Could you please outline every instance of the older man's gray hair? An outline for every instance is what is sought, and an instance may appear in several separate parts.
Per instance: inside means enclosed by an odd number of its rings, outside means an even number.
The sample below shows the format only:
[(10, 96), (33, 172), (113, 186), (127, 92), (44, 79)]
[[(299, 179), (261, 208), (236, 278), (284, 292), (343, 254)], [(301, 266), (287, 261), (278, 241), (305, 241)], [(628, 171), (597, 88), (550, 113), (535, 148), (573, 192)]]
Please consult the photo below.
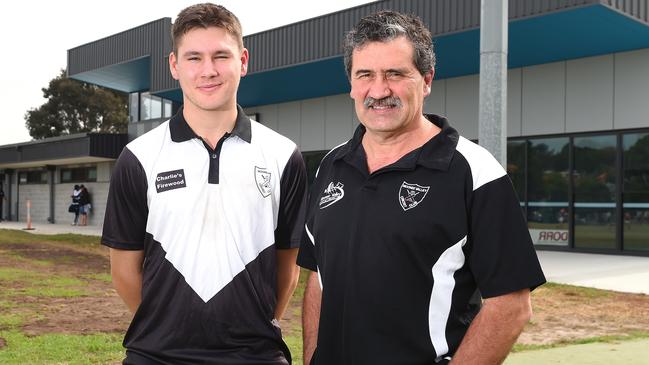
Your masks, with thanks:
[(381, 11), (362, 18), (351, 31), (346, 34), (343, 47), (344, 53), (344, 60), (347, 76), (351, 78), (352, 58), (353, 51), (362, 47), (369, 42), (387, 42), (404, 35), (414, 46), (413, 61), (420, 74), (424, 75), (433, 69), (435, 65), (435, 55), (433, 50), (432, 37), (430, 32), (419, 18), (413, 15), (406, 15), (392, 11)]

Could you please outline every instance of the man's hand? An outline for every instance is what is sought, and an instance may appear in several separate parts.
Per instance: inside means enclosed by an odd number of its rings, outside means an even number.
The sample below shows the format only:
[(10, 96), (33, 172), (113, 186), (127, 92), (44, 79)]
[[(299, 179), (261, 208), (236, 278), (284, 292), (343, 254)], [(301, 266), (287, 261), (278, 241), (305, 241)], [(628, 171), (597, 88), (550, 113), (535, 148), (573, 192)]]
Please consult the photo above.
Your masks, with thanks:
[(306, 365), (310, 364), (313, 355), (317, 346), (317, 342), (322, 294), (317, 272), (311, 272), (307, 281), (304, 295), (302, 319), (303, 329), (303, 354), (304, 364)]
[(121, 250), (111, 248), (110, 253), (111, 275), (114, 288), (133, 314), (135, 313), (141, 302), (142, 278), (142, 268), (144, 257), (144, 250)]
[(291, 297), (298, 283), (300, 269), (296, 264), (296, 260), (298, 252), (297, 248), (293, 249), (281, 249), (277, 250), (277, 303), (274, 315), (277, 320), (281, 320), (289, 303)]
[(531, 317), (532, 313), (529, 288), (497, 297), (486, 299), (482, 308), (470, 326), (450, 364), (456, 364), (487, 365), (500, 364), (504, 361), (516, 340)]

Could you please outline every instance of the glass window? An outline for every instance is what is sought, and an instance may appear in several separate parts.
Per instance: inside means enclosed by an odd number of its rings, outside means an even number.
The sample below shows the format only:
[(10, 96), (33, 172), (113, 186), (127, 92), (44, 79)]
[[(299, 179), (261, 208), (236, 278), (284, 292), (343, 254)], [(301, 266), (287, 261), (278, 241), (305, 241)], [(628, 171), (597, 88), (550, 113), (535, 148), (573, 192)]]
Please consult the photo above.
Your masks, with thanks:
[(568, 246), (569, 240), (569, 138), (565, 137), (528, 140), (527, 193), (528, 208), (527, 212), (528, 226), (534, 244)]
[(512, 182), (518, 197), (521, 202), (522, 207), (526, 199), (525, 192), (525, 159), (526, 155), (525, 151), (526, 143), (525, 141), (509, 141), (507, 144), (507, 172)]
[(61, 183), (76, 182), (93, 182), (97, 180), (97, 171), (96, 166), (85, 166), (87, 167), (63, 168), (61, 170)]
[(611, 135), (607, 136), (591, 136), (574, 138), (574, 191), (575, 247), (583, 248), (612, 249), (616, 247), (616, 226), (615, 222), (616, 210), (616, 136)]
[(139, 93), (131, 93), (129, 96), (129, 121), (131, 122), (135, 122), (139, 121)]
[(162, 100), (160, 97), (154, 96), (150, 96), (151, 100), (150, 118), (148, 119), (157, 119), (162, 118)]
[(23, 171), (19, 173), (19, 184), (44, 184), (48, 182), (48, 175), (47, 171), (43, 170), (34, 170), (32, 171)]
[(141, 93), (140, 98), (140, 110), (141, 108), (140, 120), (147, 120), (151, 119), (152, 112), (151, 105), (151, 95), (147, 92), (143, 93)]
[(172, 113), (172, 101), (170, 100), (163, 99), (163, 106), (164, 112), (163, 117), (165, 118), (169, 118), (173, 116)]
[(307, 172), (308, 184), (311, 185), (315, 178), (316, 173), (321, 161), (324, 157), (328, 151), (315, 151), (311, 152), (304, 152), (303, 155), (305, 162)]
[(623, 222), (623, 246), (625, 250), (649, 250), (649, 132), (623, 135)]

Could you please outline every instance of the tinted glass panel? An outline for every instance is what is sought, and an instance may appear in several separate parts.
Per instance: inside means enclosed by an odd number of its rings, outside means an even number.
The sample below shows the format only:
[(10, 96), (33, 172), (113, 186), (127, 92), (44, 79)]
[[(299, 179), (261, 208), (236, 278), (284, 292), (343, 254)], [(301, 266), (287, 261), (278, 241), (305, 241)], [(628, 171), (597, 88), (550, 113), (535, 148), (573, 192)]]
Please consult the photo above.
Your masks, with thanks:
[(623, 238), (623, 246), (625, 250), (649, 250), (649, 133), (644, 133), (640, 134), (628, 134), (623, 136), (623, 144), (624, 162), (623, 174), (624, 186), (623, 215), (624, 219)]
[(559, 138), (536, 139), (528, 141), (528, 164), (527, 168), (528, 180), (528, 208), (527, 215), (530, 234), (535, 244), (567, 246), (569, 242), (569, 224), (568, 220), (569, 194), (569, 140), (566, 136)]
[(129, 116), (130, 122), (137, 122), (139, 119), (139, 93), (131, 93), (129, 96)]
[(303, 157), (305, 161), (307, 171), (308, 183), (310, 187), (315, 177), (315, 175), (322, 159), (328, 151), (314, 151), (312, 152), (307, 152), (303, 153)]
[(525, 198), (525, 150), (526, 145), (525, 141), (510, 141), (507, 145), (507, 172), (513, 184), (518, 197), (524, 207)]
[(579, 137), (574, 139), (574, 173), (575, 195), (575, 247), (582, 248), (614, 249), (616, 245), (615, 203), (616, 199), (616, 136), (597, 136)]

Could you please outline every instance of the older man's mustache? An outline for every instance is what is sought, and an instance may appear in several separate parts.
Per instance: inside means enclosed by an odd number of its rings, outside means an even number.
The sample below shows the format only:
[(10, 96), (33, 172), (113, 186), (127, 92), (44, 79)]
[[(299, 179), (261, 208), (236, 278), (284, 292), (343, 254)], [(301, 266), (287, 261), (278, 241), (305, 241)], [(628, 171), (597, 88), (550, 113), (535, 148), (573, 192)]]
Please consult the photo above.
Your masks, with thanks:
[(366, 108), (373, 107), (401, 107), (401, 100), (397, 97), (390, 96), (380, 99), (376, 99), (371, 97), (367, 97), (364, 101), (364, 105)]

